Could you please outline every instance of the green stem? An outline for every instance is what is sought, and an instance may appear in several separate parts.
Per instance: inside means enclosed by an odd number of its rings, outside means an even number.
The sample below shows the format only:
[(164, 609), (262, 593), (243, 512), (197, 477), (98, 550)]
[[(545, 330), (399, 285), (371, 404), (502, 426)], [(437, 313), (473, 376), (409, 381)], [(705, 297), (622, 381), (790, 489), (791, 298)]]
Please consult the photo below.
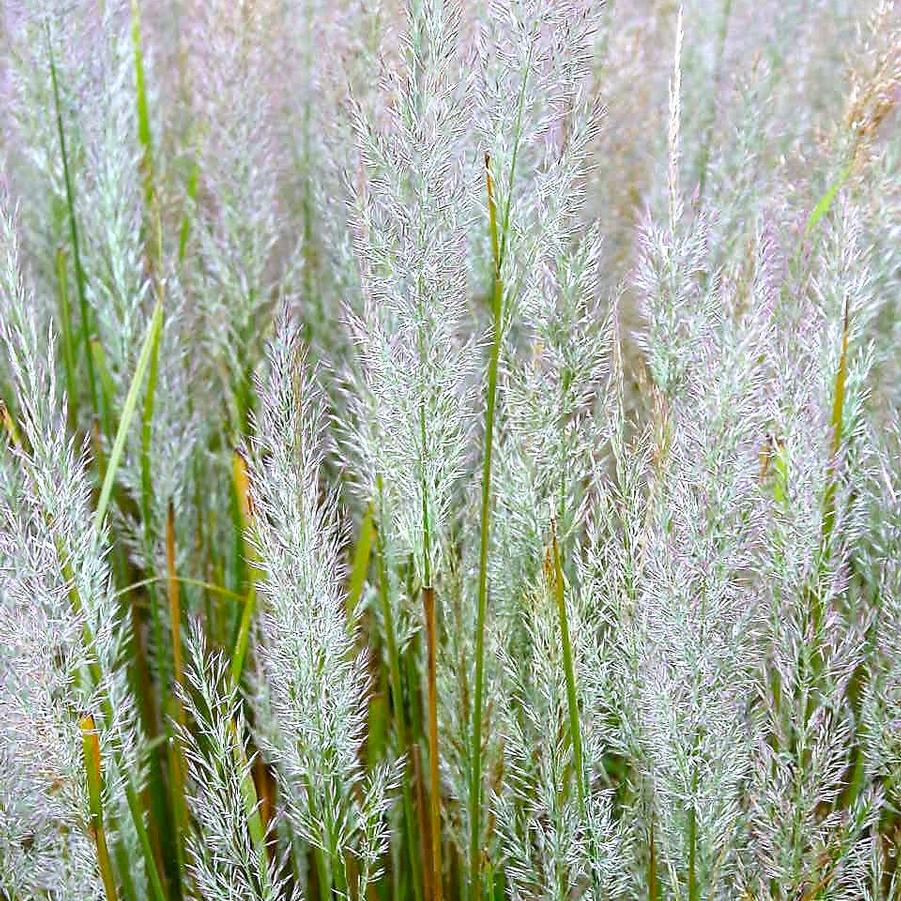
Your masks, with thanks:
[(176, 575), (172, 575), (151, 577), (132, 583), (117, 591), (117, 596), (121, 596), (144, 586), (166, 580), (173, 579), (178, 583), (203, 589), (208, 592), (214, 593), (234, 601), (243, 603), (246, 597), (212, 582)]
[(340, 850), (336, 840), (333, 844), (331, 855), (332, 859), (332, 876), (335, 893), (339, 899), (351, 898), (348, 891), (348, 883), (346, 865), (343, 853)]
[(697, 821), (696, 812), (692, 800), (688, 813), (688, 901), (699, 901), (700, 897), (697, 875)]
[(137, 0), (131, 0), (131, 36), (134, 55), (135, 88), (136, 94), (136, 111), (138, 126), (138, 138), (142, 150), (141, 167), (145, 197), (145, 203), (148, 214), (152, 213), (155, 203), (153, 168), (152, 139), (146, 90), (146, 83), (143, 59), (140, 12)]
[[(154, 562), (153, 495), (151, 466), (152, 424), (154, 412), (155, 391), (158, 378), (158, 368), (161, 330), (155, 330), (151, 346), (148, 378), (142, 413), (140, 469), (141, 481), (141, 508), (144, 528), (145, 560), (148, 571), (152, 571)], [(159, 608), (159, 600), (155, 581), (148, 584), (151, 608), (151, 617), (157, 649), (160, 685), (162, 694), (161, 706), (164, 713), (169, 710), (169, 687), (168, 658)]]
[(501, 274), (501, 252), (498, 239), (497, 217), (490, 157), (486, 153), (486, 180), (488, 199), (489, 223), (494, 254), (494, 280), (492, 306), (494, 332), (490, 353), (487, 381), (487, 392), (482, 479), (480, 540), (476, 635), (474, 691), (472, 714), (470, 796), (469, 896), (478, 895), (481, 862), (480, 827), (482, 776), (482, 724), (484, 684), (485, 630), (487, 603), (488, 556), (490, 540), (491, 478), (498, 368), (502, 333), (502, 302), (504, 289)]
[(324, 853), (318, 848), (313, 845), (311, 852), (313, 857), (314, 867), (317, 877), (318, 886), (320, 901), (329, 901), (333, 896), (331, 890), (331, 882), (326, 865)]
[(581, 733), (572, 649), (566, 607), (564, 578), (559, 547), (555, 528), (552, 525), (552, 557), (554, 590), (560, 623), (563, 657), (566, 685), (570, 732), (580, 814), (584, 818), (586, 813), (585, 776)]
[(103, 528), (105, 516), (115, 481), (115, 474), (122, 456), (129, 428), (137, 405), (138, 397), (145, 373), (148, 367), (153, 348), (158, 340), (158, 334), (162, 326), (163, 314), (163, 307), (161, 302), (157, 300), (145, 337), (133, 377), (127, 394), (114, 443), (107, 465), (95, 516), (95, 535), (99, 536)]
[(200, 168), (199, 162), (195, 159), (192, 163), (186, 184), (187, 209), (184, 211), (179, 229), (178, 252), (178, 263), (184, 262), (191, 229), (191, 208), (196, 197), (198, 188)]
[(805, 235), (809, 237), (820, 221), (829, 211), (839, 191), (851, 174), (853, 166), (853, 153), (850, 159), (843, 165), (835, 179), (827, 188), (809, 215), (805, 228)]
[(259, 862), (259, 868), (264, 884), (264, 888), (268, 890), (271, 886), (269, 878), (268, 859), (266, 848), (266, 829), (260, 816), (258, 798), (252, 775), (247, 766), (247, 758), (234, 721), (230, 721), (229, 725), (235, 741), (233, 751), (234, 765), (243, 772), (239, 787), (248, 823), (248, 828), (253, 846)]
[[(836, 518), (836, 496), (838, 488), (838, 456), (841, 449), (843, 436), (843, 417), (846, 389), (848, 348), (850, 332), (850, 308), (846, 297), (844, 306), (842, 335), (838, 369), (836, 373), (831, 416), (831, 429), (830, 458), (827, 465), (826, 486), (824, 491), (821, 536), (816, 574), (807, 591), (808, 613), (813, 631), (813, 650), (811, 664), (816, 687), (818, 684), (823, 665), (821, 643), (825, 612), (819, 582), (827, 567), (831, 549), (831, 540)], [(806, 709), (808, 720), (813, 714), (817, 703), (816, 692), (811, 692)]]
[(441, 829), (440, 808), (441, 803), (440, 782), (437, 705), (436, 658), (437, 639), (435, 594), (433, 586), (423, 587), (423, 596), (427, 649), (427, 674), (428, 728), (430, 779), (430, 830), (433, 897), (434, 901), (442, 901)]
[(81, 261), (78, 229), (75, 211), (75, 203), (67, 151), (58, 78), (51, 38), (49, 20), (45, 19), (44, 23), (56, 122), (63, 172), (70, 237), (72, 249), (84, 349), (93, 411), (97, 415), (99, 402), (90, 341), (90, 311), (86, 295), (85, 276)]
[[(96, 419), (98, 430), (98, 446), (101, 446), (100, 438), (104, 436), (108, 438), (115, 434), (113, 425), (116, 403), (117, 390), (109, 369), (103, 346), (97, 337), (91, 339), (90, 344), (92, 359), (97, 379), (99, 399), (99, 410)], [(98, 456), (98, 468), (101, 478), (105, 477), (106, 469), (105, 461), (102, 466)]]
[[(164, 809), (165, 823), (162, 838), (166, 851), (167, 862), (172, 863), (167, 868), (173, 892), (177, 897), (181, 896), (182, 868), (181, 864), (184, 827), (188, 822), (187, 801), (184, 795), (183, 773), (184, 769), (180, 741), (172, 730), (169, 717), (179, 709), (171, 693), (169, 646), (174, 656), (177, 652), (173, 642), (167, 642), (160, 606), (161, 601), (155, 580), (148, 583), (148, 590), (159, 680), (162, 735), (167, 737), (166, 748), (159, 751), (159, 766), (162, 771), (165, 761), (169, 779), (169, 809)], [(142, 412), (140, 469), (141, 481), (141, 508), (144, 527), (145, 559), (148, 573), (154, 569), (153, 489), (151, 465), (152, 431), (162, 328), (153, 329), (151, 344), (149, 368)], [(167, 563), (168, 559), (169, 523), (167, 518)]]
[(348, 585), (346, 606), (349, 613), (355, 609), (362, 595), (365, 584), (375, 536), (375, 530), (373, 522), (374, 512), (374, 506), (371, 500), (363, 516), (353, 556)]
[(77, 423), (77, 386), (75, 378), (76, 362), (75, 348), (71, 320), (71, 310), (69, 301), (65, 251), (61, 246), (56, 252), (56, 270), (59, 294), (61, 331), (64, 368), (68, 406), (68, 420), (70, 427), (74, 428)]
[(248, 586), (243, 608), (241, 612), (233, 647), (231, 662), (231, 676), (236, 683), (240, 681), (247, 652), (252, 625), (257, 603), (257, 596), (253, 546), (245, 539), (245, 532), (250, 523), (251, 515), (247, 462), (241, 452), (236, 451), (233, 458), (233, 477), (235, 506), (236, 532), (241, 555), (246, 567)]
[[(379, 585), (379, 596), (385, 628), (385, 635), (391, 693), (399, 745), (402, 753), (409, 754), (409, 738), (402, 687), (402, 681), (395, 626), (389, 593), (390, 589), (384, 546), (382, 539), (383, 529), (376, 529), (374, 537), (376, 549)], [(409, 775), (411, 761), (408, 760), (403, 772), (401, 785), (403, 812), (414, 896), (417, 901), (422, 901), (422, 889), (415, 821)], [(383, 509), (381, 498), (381, 476), (376, 480), (380, 500), (379, 511)]]
[(499, 246), (496, 224), (492, 225), (492, 242), (496, 267), (498, 274), (505, 255), (508, 236), (514, 184), (525, 102), (526, 92), (531, 65), (534, 43), (530, 43), (528, 49), (524, 72), (517, 101), (517, 109), (514, 127), (514, 140), (507, 182), (507, 192), (504, 205), (504, 209)]
[(502, 270), (509, 230), (513, 191), (528, 79), (534, 45), (530, 43), (518, 99), (512, 151), (503, 216), (502, 228), (499, 234), (490, 154), (485, 154), (489, 228), (493, 255), (494, 273), (492, 300), (493, 334), (488, 367), (482, 480), (480, 540), (475, 659), (475, 669), (471, 740), (469, 874), (467, 890), (470, 896), (479, 892), (481, 852), (480, 845), (482, 770), (482, 725), (484, 694), (484, 653), (487, 600), (488, 557), (490, 541), (490, 514), (492, 459), (499, 359), (503, 328), (503, 289)]

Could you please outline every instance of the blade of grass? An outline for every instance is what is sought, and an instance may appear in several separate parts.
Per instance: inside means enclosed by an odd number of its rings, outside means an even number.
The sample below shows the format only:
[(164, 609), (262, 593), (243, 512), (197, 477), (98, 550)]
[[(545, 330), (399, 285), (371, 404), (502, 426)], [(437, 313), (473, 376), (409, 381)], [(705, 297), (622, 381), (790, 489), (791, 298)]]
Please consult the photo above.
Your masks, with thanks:
[(0, 420), (2, 420), (3, 426), (11, 443), (14, 447), (21, 448), (21, 437), (18, 428), (5, 403), (0, 399)]
[(70, 428), (74, 428), (77, 422), (77, 386), (75, 378), (76, 358), (71, 319), (71, 312), (68, 291), (68, 280), (65, 250), (60, 246), (56, 253), (56, 272), (59, 295), (61, 338), (66, 385), (68, 421)]
[[(396, 730), (401, 753), (409, 755), (410, 751), (409, 736), (403, 695), (400, 662), (393, 613), (389, 597), (390, 588), (384, 547), (381, 536), (385, 529), (374, 529), (374, 538), (378, 569), (379, 597), (383, 616), (389, 671), (389, 677)], [(411, 871), (410, 875), (415, 901), (422, 901), (422, 885), (418, 847), (416, 822), (414, 815), (410, 778), (411, 758), (403, 770), (401, 787), (404, 822)], [(382, 492), (381, 477), (377, 478), (377, 488), (380, 499)], [(383, 509), (380, 501), (379, 510)]]
[(838, 193), (851, 174), (853, 166), (853, 158), (844, 165), (835, 179), (828, 187), (811, 212), (808, 218), (805, 229), (805, 235), (809, 237), (818, 224), (829, 211)]
[[(177, 574), (176, 557), (175, 518), (174, 505), (170, 499), (167, 510), (166, 533), (166, 557), (167, 573), (166, 577), (169, 606), (174, 679), (178, 686), (184, 688), (184, 674), (181, 635), (181, 621), (180, 580)], [(177, 710), (182, 711), (180, 702)], [(183, 710), (180, 714), (180, 721), (183, 716)]]
[(260, 807), (256, 790), (251, 773), (247, 766), (248, 761), (240, 741), (237, 736), (237, 726), (232, 720), (229, 725), (235, 738), (234, 751), (234, 765), (243, 773), (240, 785), (240, 790), (248, 822), (248, 827), (254, 849), (261, 863), (260, 871), (263, 875), (266, 890), (271, 888), (268, 878), (268, 859), (266, 847), (266, 830), (260, 814)]
[[(149, 832), (154, 850), (165, 863), (175, 899), (181, 896), (179, 889), (180, 875), (175, 866), (176, 849), (171, 842), (173, 834), (173, 817), (170, 802), (172, 793), (166, 789), (165, 754), (156, 752), (149, 757), (148, 784), (142, 795), (150, 813)], [(158, 705), (154, 690), (149, 657), (143, 637), (142, 618), (133, 597), (131, 604), (131, 617), (133, 633), (132, 660), (134, 671), (133, 690), (138, 701), (145, 733), (152, 739), (161, 734), (161, 726), (166, 726), (167, 707)], [(135, 400), (143, 378), (136, 372), (127, 397), (116, 440), (121, 442), (118, 456), (105, 458), (99, 432), (95, 438), (98, 469), (102, 479), (101, 502), (108, 504), (116, 490), (115, 470), (124, 447), (128, 426), (124, 418), (128, 414), (130, 398)], [(116, 390), (106, 364), (105, 355), (99, 341), (93, 340), (91, 346), (101, 389), (101, 418), (104, 423), (103, 433), (112, 434), (112, 412)], [(151, 584), (149, 595), (154, 642), (160, 650), (158, 661), (164, 671), (166, 651), (155, 584)], [(128, 563), (123, 548), (114, 542), (111, 557), (117, 584), (121, 584), (126, 578)], [(152, 552), (146, 549), (152, 538), (147, 538), (152, 519), (141, 502), (145, 532), (145, 555), (150, 559)], [(142, 482), (146, 482), (148, 477), (144, 475), (145, 463), (142, 450)], [(165, 695), (168, 684), (164, 675), (161, 684)], [(99, 517), (95, 524), (99, 536)], [(98, 506), (98, 513), (107, 508)], [(142, 446), (146, 437), (142, 433)], [(110, 493), (104, 496), (107, 486)], [(118, 492), (121, 501), (125, 496)]]
[[(178, 255), (179, 264), (184, 261), (191, 228), (191, 218), (188, 210), (183, 215), (179, 230)], [(195, 159), (191, 166), (186, 185), (186, 198), (190, 207), (196, 197), (198, 187), (200, 168), (199, 161)]]
[(149, 322), (136, 367), (124, 404), (115, 440), (109, 457), (95, 515), (95, 535), (99, 537), (102, 531), (107, 510), (115, 481), (115, 475), (122, 456), (129, 428), (137, 407), (138, 398), (163, 321), (163, 304), (158, 300)]
[[(184, 678), (181, 636), (181, 621), (180, 588), (176, 570), (175, 518), (173, 504), (170, 499), (167, 509), (165, 542), (166, 550), (166, 573), (167, 595), (170, 619), (170, 636), (172, 651), (173, 677), (177, 686), (184, 689)], [(175, 846), (179, 875), (184, 874), (184, 839), (189, 829), (189, 816), (185, 785), (187, 767), (181, 742), (177, 733), (168, 728), (168, 761), (175, 826)], [(183, 727), (185, 722), (184, 709), (177, 693), (170, 693), (174, 720)]]
[(103, 784), (100, 746), (93, 716), (89, 712), (80, 716), (79, 723), (82, 735), (83, 755), (87, 783), (89, 806), (91, 817), (91, 828), (97, 851), (98, 866), (101, 876), (107, 901), (117, 901), (118, 895), (107, 843), (103, 815), (103, 802), (102, 798)]
[[(141, 484), (141, 508), (144, 525), (145, 558), (148, 572), (154, 571), (153, 495), (151, 469), (152, 426), (162, 330), (164, 294), (159, 275), (162, 256), (162, 230), (156, 201), (152, 141), (143, 52), (139, 0), (131, 0), (131, 37), (134, 71), (135, 109), (138, 142), (141, 152), (139, 167), (143, 189), (145, 230), (144, 237), (146, 267), (154, 287), (156, 303), (149, 333), (149, 370), (142, 411), (140, 468)], [(148, 585), (152, 627), (158, 652), (157, 659), (163, 729), (161, 733), (167, 737), (165, 759), (169, 776), (169, 806), (162, 813), (173, 834), (166, 839), (166, 866), (176, 898), (182, 895), (183, 838), (188, 822), (187, 802), (184, 792), (185, 765), (181, 746), (173, 733), (168, 715), (174, 713), (176, 720), (182, 721), (181, 709), (170, 693), (169, 658), (164, 639), (159, 595), (154, 581)], [(170, 612), (173, 603), (172, 588), (177, 592), (178, 583), (172, 579), (170, 553), (174, 553), (174, 537), (170, 533), (167, 518), (167, 584)], [(142, 365), (146, 343), (126, 400), (123, 418), (130, 417), (129, 400), (138, 396), (132, 390), (143, 381)], [(170, 627), (176, 632), (172, 653), (180, 659), (179, 618), (171, 620)], [(127, 435), (120, 425), (118, 437)]]
[(555, 526), (552, 522), (551, 539), (551, 583), (554, 587), (554, 592), (560, 625), (568, 708), (570, 739), (572, 744), (577, 793), (580, 813), (583, 818), (586, 813), (585, 786), (585, 776), (580, 721), (576, 689), (574, 665), (566, 605), (564, 576)]
[(177, 575), (171, 576), (167, 574), (166, 576), (154, 576), (132, 583), (117, 591), (117, 596), (121, 596), (152, 583), (171, 579), (180, 584), (199, 588), (212, 593), (218, 594), (231, 600), (243, 603), (246, 597), (214, 583)]
[(436, 648), (437, 642), (436, 607), (434, 587), (428, 586), (422, 590), (425, 622), (427, 654), (427, 682), (428, 728), (430, 781), (430, 823), (431, 855), (433, 898), (437, 901), (442, 900), (441, 828), (441, 793), (437, 709)]
[(487, 375), (485, 425), (480, 518), (480, 540), (474, 687), (471, 738), (469, 873), (467, 897), (479, 896), (481, 852), (480, 846), (482, 770), (482, 723), (484, 695), (484, 646), (487, 606), (488, 555), (490, 540), (491, 477), (498, 367), (502, 336), (504, 287), (502, 272), (508, 234), (518, 153), (522, 131), (522, 121), (533, 50), (530, 43), (518, 99), (502, 226), (499, 233), (490, 153), (485, 154), (487, 201), (494, 273), (492, 296), (493, 335)]
[[(158, 375), (161, 328), (154, 330), (150, 349), (148, 375), (142, 410), (140, 467), (141, 487), (141, 513), (143, 522), (145, 562), (148, 572), (153, 570), (154, 564), (153, 492), (151, 466), (152, 425), (154, 412), (155, 393)], [(161, 693), (161, 707), (164, 712), (170, 709), (169, 688), (168, 656), (164, 639), (156, 582), (149, 582), (148, 587), (151, 612), (151, 619), (157, 651), (157, 662)]]
[(49, 19), (45, 18), (44, 25), (54, 106), (54, 110), (63, 171), (68, 223), (72, 250), (80, 317), (90, 396), (95, 416), (99, 413), (98, 405), (99, 399), (91, 349), (90, 309), (87, 301), (85, 276), (81, 261), (78, 228), (75, 210), (75, 200), (69, 165), (58, 76), (53, 48)]
[(484, 448), (482, 476), (481, 513), (474, 687), (471, 739), (469, 878), (468, 891), (470, 897), (478, 897), (479, 891), (481, 852), (480, 846), (482, 770), (482, 714), (484, 687), (484, 648), (487, 601), (488, 556), (490, 539), (491, 479), (497, 380), (501, 339), (503, 286), (501, 271), (501, 251), (498, 237), (497, 216), (490, 156), (485, 154), (489, 223), (494, 260), (494, 278), (492, 298), (493, 333), (487, 377)]
[(347, 606), (348, 610), (353, 610), (361, 598), (367, 575), (375, 535), (374, 520), (374, 506), (371, 501), (366, 509), (361, 525), (353, 557), (348, 586)]
[[(145, 562), (148, 573), (154, 569), (154, 541), (153, 514), (154, 500), (152, 482), (151, 457), (155, 393), (158, 379), (160, 347), (162, 327), (152, 330), (149, 358), (148, 374), (141, 419), (141, 442), (140, 465), (141, 489), (141, 514), (144, 528)], [(155, 580), (148, 583), (152, 625), (157, 651), (157, 662), (161, 694), (161, 709), (167, 714), (171, 707), (169, 661), (160, 608), (160, 601)]]
[[(233, 645), (230, 670), (233, 680), (239, 683), (245, 661), (257, 598), (253, 560), (247, 559), (248, 581), (247, 592)], [(233, 479), (239, 527), (238, 534), (245, 558), (254, 557), (252, 547), (244, 538), (244, 534), (250, 523), (252, 514), (246, 460), (240, 451), (236, 450), (233, 456)]]
[(143, 180), (146, 208), (149, 213), (155, 207), (155, 191), (154, 186), (152, 138), (146, 89), (146, 83), (143, 56), (140, 12), (138, 0), (131, 0), (131, 36), (134, 58), (136, 104), (136, 111), (138, 126), (138, 138), (142, 152), (140, 164)]

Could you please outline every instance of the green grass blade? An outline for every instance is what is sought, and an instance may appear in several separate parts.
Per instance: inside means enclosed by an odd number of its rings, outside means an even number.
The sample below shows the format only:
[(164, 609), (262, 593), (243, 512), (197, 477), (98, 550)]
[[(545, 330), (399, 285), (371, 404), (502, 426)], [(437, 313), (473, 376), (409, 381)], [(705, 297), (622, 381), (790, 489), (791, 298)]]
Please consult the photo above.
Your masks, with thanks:
[(131, 36), (134, 58), (136, 105), (138, 128), (138, 139), (142, 149), (141, 167), (144, 185), (145, 201), (148, 212), (154, 208), (154, 188), (152, 138), (146, 89), (146, 82), (143, 56), (140, 11), (138, 0), (131, 0)]
[(191, 167), (186, 186), (186, 197), (189, 208), (184, 212), (179, 230), (178, 255), (179, 264), (184, 261), (191, 228), (190, 207), (195, 199), (198, 188), (200, 169), (199, 161), (195, 160)]
[(474, 688), (471, 739), (469, 878), (469, 896), (477, 898), (479, 893), (481, 852), (480, 848), (482, 769), (482, 721), (484, 697), (484, 651), (487, 602), (488, 558), (490, 539), (491, 483), (495, 412), (502, 327), (502, 302), (504, 289), (501, 275), (502, 243), (498, 239), (497, 214), (490, 157), (486, 154), (486, 184), (488, 199), (489, 224), (494, 255), (494, 279), (492, 299), (493, 333), (487, 378), (484, 447), (482, 478), (479, 567), (476, 633)]
[(145, 336), (136, 367), (125, 401), (113, 447), (109, 457), (95, 515), (95, 532), (98, 536), (101, 532), (115, 481), (115, 476), (124, 451), (125, 443), (131, 423), (136, 411), (140, 391), (151, 360), (153, 348), (157, 341), (163, 320), (163, 304), (158, 301), (154, 308)]
[(240, 680), (242, 674), (248, 648), (250, 633), (256, 608), (257, 596), (255, 586), (251, 585), (245, 598), (231, 659), (230, 672), (233, 679)]
[(90, 345), (91, 335), (90, 324), (91, 320), (86, 291), (86, 280), (81, 261), (78, 226), (75, 210), (75, 200), (69, 164), (58, 76), (53, 49), (49, 20), (45, 19), (44, 23), (54, 107), (54, 111), (64, 179), (67, 214), (81, 321), (81, 326), (90, 394), (94, 412), (98, 414), (98, 394), (92, 354)]
[(149, 577), (130, 584), (116, 591), (117, 596), (122, 596), (152, 583), (166, 581), (173, 579), (180, 584), (196, 587), (232, 600), (243, 603), (245, 598), (240, 594), (211, 582), (177, 575), (173, 576), (167, 575)]
[(804, 233), (809, 237), (818, 224), (829, 211), (839, 191), (851, 174), (852, 168), (852, 162), (848, 162), (843, 167), (836, 178), (828, 187), (808, 217)]
[(246, 562), (247, 578), (247, 591), (234, 639), (229, 673), (236, 684), (240, 682), (247, 651), (257, 600), (253, 547), (246, 539), (244, 534), (251, 522), (251, 507), (247, 467), (247, 463), (242, 453), (236, 450), (233, 456), (233, 481), (235, 500), (236, 529), (239, 547)]
[(249, 832), (254, 850), (260, 862), (259, 870), (265, 883), (265, 888), (270, 888), (268, 877), (268, 859), (266, 847), (266, 828), (262, 820), (257, 792), (251, 773), (247, 768), (248, 762), (241, 740), (237, 733), (237, 725), (233, 720), (228, 724), (234, 738), (233, 753), (233, 762), (235, 767), (242, 772), (239, 788), (247, 819)]
[(68, 280), (65, 251), (61, 246), (56, 252), (56, 271), (59, 296), (60, 314), (61, 338), (68, 407), (68, 419), (70, 427), (74, 427), (77, 422), (77, 385), (75, 377), (76, 365), (76, 354), (72, 327), (68, 288)]
[[(381, 536), (384, 529), (374, 530), (374, 537), (378, 572), (379, 598), (383, 616), (393, 710), (400, 753), (408, 755), (408, 764), (404, 768), (401, 779), (403, 813), (410, 869), (410, 875), (415, 901), (421, 901), (423, 893), (419, 854), (418, 831), (415, 819), (410, 780), (410, 764), (412, 760), (404, 701), (400, 660), (393, 612), (390, 601), (390, 588), (385, 551)], [(378, 478), (378, 490), (381, 497), (381, 477)]]
[(433, 901), (441, 901), (443, 894), (441, 850), (441, 793), (438, 721), (437, 666), (437, 628), (435, 591), (433, 586), (427, 586), (422, 589), (427, 653), (427, 691), (429, 766), (429, 813), (431, 850), (432, 894)]
[(556, 532), (556, 528), (552, 527), (551, 566), (551, 573), (560, 626), (567, 697), (570, 736), (573, 752), (573, 760), (580, 813), (584, 817), (586, 811), (585, 788), (585, 776), (580, 721), (576, 688), (574, 665), (565, 596), (565, 584), (561, 558)]
[(347, 607), (350, 612), (355, 608), (361, 598), (367, 575), (375, 535), (374, 520), (374, 506), (371, 501), (365, 511), (353, 557), (348, 585)]
[[(160, 341), (162, 332), (161, 327), (153, 332), (150, 350), (148, 378), (142, 411), (140, 468), (141, 484), (141, 513), (143, 521), (146, 563), (148, 570), (152, 570), (154, 553), (153, 496), (151, 464), (152, 427), (154, 411), (155, 393), (158, 376)], [(161, 705), (163, 711), (169, 710), (168, 670), (168, 659), (159, 609), (159, 600), (155, 582), (150, 582), (149, 589), (152, 622), (157, 650), (157, 659), (162, 696)]]

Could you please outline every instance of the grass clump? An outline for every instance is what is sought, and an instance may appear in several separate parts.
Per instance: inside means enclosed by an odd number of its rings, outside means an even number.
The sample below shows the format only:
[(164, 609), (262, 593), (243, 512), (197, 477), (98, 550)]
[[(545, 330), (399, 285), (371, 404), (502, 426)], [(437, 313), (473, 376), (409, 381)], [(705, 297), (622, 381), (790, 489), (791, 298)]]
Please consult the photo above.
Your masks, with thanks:
[(899, 425), (898, 28), (890, 3), (692, 1), (677, 9), (648, 2), (414, 0), (381, 4), (207, 0), (194, 4), (28, 0), (3, 11), (0, 94), (9, 113), (0, 128), (0, 897), (12, 899), (379, 899), (751, 899), (890, 901), (901, 897)]

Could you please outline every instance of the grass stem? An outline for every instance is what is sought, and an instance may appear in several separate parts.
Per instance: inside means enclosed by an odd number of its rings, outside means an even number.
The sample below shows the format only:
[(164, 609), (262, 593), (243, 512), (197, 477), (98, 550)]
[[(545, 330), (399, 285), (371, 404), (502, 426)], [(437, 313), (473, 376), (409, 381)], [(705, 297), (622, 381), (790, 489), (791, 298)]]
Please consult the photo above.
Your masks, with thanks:
[(488, 559), (490, 539), (491, 485), (493, 445), (499, 359), (502, 333), (502, 305), (504, 288), (501, 273), (501, 250), (498, 236), (497, 213), (490, 154), (485, 155), (489, 224), (494, 260), (494, 275), (492, 297), (493, 337), (490, 352), (487, 380), (480, 525), (479, 575), (477, 605), (476, 638), (471, 740), (469, 869), (469, 897), (478, 896), (480, 880), (481, 849), (482, 725), (484, 694), (484, 652), (488, 585)]
[(87, 299), (86, 288), (86, 280), (81, 261), (78, 226), (75, 209), (75, 198), (70, 170), (63, 118), (61, 95), (49, 22), (46, 18), (44, 22), (57, 134), (60, 150), (66, 198), (67, 213), (81, 323), (81, 327), (90, 395), (95, 416), (99, 413), (99, 400), (91, 346), (90, 310)]
[(560, 552), (555, 525), (552, 524), (551, 558), (552, 581), (559, 619), (566, 685), (570, 736), (573, 752), (573, 761), (580, 814), (584, 817), (586, 813), (586, 776), (584, 768), (580, 720), (576, 688), (574, 665), (565, 596), (565, 583)]
[[(231, 676), (236, 683), (240, 681), (246, 657), (256, 607), (257, 595), (253, 559), (247, 559), (248, 583), (246, 594), (233, 646), (231, 661)], [(247, 468), (247, 463), (242, 453), (236, 450), (233, 457), (233, 478), (239, 521), (239, 531), (240, 545), (244, 551), (245, 558), (252, 558), (253, 554), (252, 547), (246, 539), (244, 533), (250, 523), (251, 509)]]
[(437, 634), (435, 593), (433, 587), (427, 585), (422, 592), (425, 618), (427, 657), (427, 685), (429, 758), (430, 778), (430, 830), (433, 897), (434, 901), (441, 901), (443, 895), (442, 887), (441, 840), (441, 817), (440, 813), (441, 797), (440, 766), (438, 736), (436, 661)]
[[(410, 742), (403, 693), (401, 668), (393, 612), (390, 600), (390, 588), (386, 558), (386, 551), (382, 536), (385, 528), (374, 529), (374, 538), (378, 571), (378, 590), (385, 630), (386, 651), (388, 660), (389, 680), (398, 741), (401, 754), (410, 754)], [(409, 758), (402, 774), (401, 789), (404, 821), (410, 869), (410, 875), (415, 901), (422, 901), (423, 894), (417, 838), (417, 825), (415, 821), (410, 779), (410, 773), (413, 761)], [(377, 481), (377, 488), (380, 500), (379, 512), (382, 508), (381, 476)]]
[(112, 864), (109, 854), (103, 817), (103, 783), (100, 744), (93, 716), (88, 712), (80, 717), (79, 723), (82, 735), (83, 754), (91, 819), (91, 827), (97, 850), (98, 865), (107, 901), (117, 901), (118, 898)]
[(74, 429), (77, 423), (77, 407), (78, 399), (75, 375), (76, 371), (76, 357), (68, 289), (68, 277), (66, 263), (66, 255), (63, 247), (58, 247), (56, 254), (56, 266), (57, 284), (59, 296), (61, 339), (67, 399), (67, 410), (69, 427)]
[(107, 510), (115, 482), (115, 475), (123, 453), (128, 433), (137, 405), (138, 398), (162, 324), (163, 316), (163, 304), (157, 301), (151, 317), (124, 405), (112, 450), (109, 457), (95, 515), (95, 535), (99, 536), (102, 531)]

